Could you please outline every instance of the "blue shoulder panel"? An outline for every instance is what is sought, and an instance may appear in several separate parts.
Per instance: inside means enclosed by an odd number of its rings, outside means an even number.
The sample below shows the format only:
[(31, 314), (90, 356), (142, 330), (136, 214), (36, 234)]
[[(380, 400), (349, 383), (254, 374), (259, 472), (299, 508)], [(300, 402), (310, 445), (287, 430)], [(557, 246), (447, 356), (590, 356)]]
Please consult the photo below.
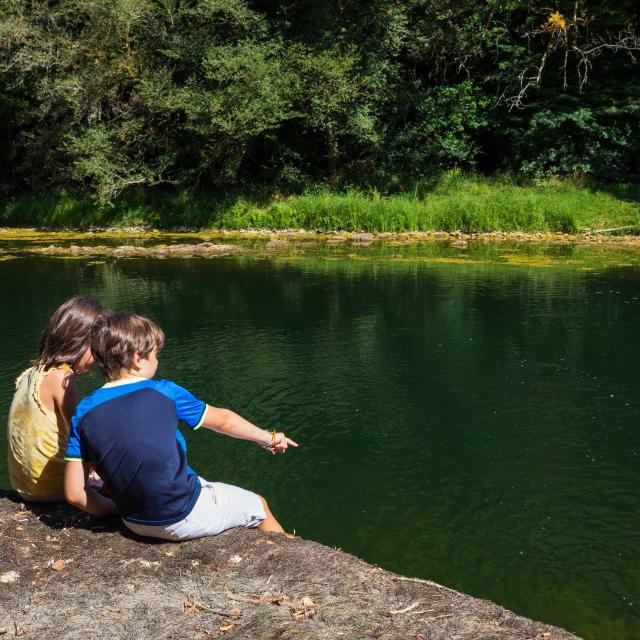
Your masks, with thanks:
[(169, 397), (175, 402), (178, 419), (184, 422), (193, 429), (197, 429), (201, 426), (206, 410), (206, 404), (202, 401), (197, 399), (190, 392), (169, 380), (160, 380), (155, 388), (159, 392)]

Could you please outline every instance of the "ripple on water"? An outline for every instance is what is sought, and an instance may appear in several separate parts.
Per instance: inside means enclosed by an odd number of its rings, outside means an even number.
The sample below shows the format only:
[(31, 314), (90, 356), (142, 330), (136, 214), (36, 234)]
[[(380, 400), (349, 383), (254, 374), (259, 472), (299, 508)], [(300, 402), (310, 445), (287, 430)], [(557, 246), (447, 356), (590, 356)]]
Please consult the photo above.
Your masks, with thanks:
[[(210, 403), (234, 409), (261, 425), (279, 427), (301, 443), (300, 450), (281, 457), (210, 432), (187, 433), (190, 464), (203, 476), (244, 486), (265, 495), (287, 528), (327, 544), (336, 545), (390, 569), (435, 580), (575, 631), (587, 639), (631, 640), (638, 626), (640, 526), (637, 504), (640, 403), (636, 401), (640, 344), (636, 338), (640, 306), (625, 303), (640, 297), (640, 276), (634, 269), (585, 273), (570, 269), (537, 269), (492, 264), (475, 266), (342, 260), (290, 263), (227, 260), (119, 261), (102, 264), (34, 259), (0, 263), (0, 296), (11, 301), (12, 315), (0, 314), (0, 346), (9, 375), (0, 379), (0, 393), (5, 419), (15, 376), (34, 353), (39, 336), (53, 308), (77, 291), (102, 298), (113, 307), (151, 315), (164, 327), (167, 337), (158, 375), (175, 380)], [(83, 389), (99, 384), (97, 376), (82, 378)]]

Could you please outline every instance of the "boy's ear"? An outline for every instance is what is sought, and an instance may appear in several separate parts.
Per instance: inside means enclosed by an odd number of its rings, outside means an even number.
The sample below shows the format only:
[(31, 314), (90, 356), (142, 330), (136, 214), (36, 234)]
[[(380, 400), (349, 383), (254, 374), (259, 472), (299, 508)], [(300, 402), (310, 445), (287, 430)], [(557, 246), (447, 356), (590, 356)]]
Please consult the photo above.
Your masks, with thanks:
[(138, 370), (140, 369), (140, 365), (142, 358), (139, 352), (134, 352), (131, 362), (132, 362), (132, 368)]

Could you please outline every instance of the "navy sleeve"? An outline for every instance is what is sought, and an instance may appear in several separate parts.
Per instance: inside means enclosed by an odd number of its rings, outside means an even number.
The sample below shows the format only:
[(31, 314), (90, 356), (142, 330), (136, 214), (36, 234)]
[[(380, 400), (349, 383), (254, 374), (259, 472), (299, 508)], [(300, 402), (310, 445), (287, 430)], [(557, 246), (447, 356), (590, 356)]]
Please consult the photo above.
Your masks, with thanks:
[(79, 420), (77, 414), (72, 418), (69, 436), (64, 458), (65, 461), (87, 461), (91, 459), (87, 454), (82, 444), (78, 431), (78, 422)]
[(204, 419), (207, 405), (185, 389), (174, 383), (163, 379), (161, 391), (174, 400), (178, 419), (185, 422), (188, 426), (195, 430), (200, 427)]

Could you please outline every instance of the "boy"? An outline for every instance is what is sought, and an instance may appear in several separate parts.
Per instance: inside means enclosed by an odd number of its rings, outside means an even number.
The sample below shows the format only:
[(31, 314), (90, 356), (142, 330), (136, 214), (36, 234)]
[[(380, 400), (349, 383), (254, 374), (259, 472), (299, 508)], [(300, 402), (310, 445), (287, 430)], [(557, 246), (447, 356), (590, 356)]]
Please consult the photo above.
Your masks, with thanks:
[[(141, 316), (114, 312), (94, 327), (91, 347), (98, 367), (106, 380), (105, 385), (81, 401), (73, 418), (65, 458), (65, 498), (72, 504), (94, 515), (120, 514), (126, 527), (141, 535), (173, 540), (182, 540), (216, 534), (235, 526), (256, 527), (264, 531), (284, 532), (261, 496), (230, 485), (209, 482), (197, 476), (186, 463), (186, 443), (177, 428), (180, 420), (195, 430), (202, 426), (233, 437), (254, 441), (273, 452), (284, 453), (288, 446), (299, 446), (283, 434), (260, 429), (231, 411), (206, 405), (184, 389), (167, 380), (152, 380), (158, 365), (157, 354), (164, 344), (164, 332), (154, 322)], [(112, 500), (96, 492), (86, 482), (92, 463), (105, 483)]]

